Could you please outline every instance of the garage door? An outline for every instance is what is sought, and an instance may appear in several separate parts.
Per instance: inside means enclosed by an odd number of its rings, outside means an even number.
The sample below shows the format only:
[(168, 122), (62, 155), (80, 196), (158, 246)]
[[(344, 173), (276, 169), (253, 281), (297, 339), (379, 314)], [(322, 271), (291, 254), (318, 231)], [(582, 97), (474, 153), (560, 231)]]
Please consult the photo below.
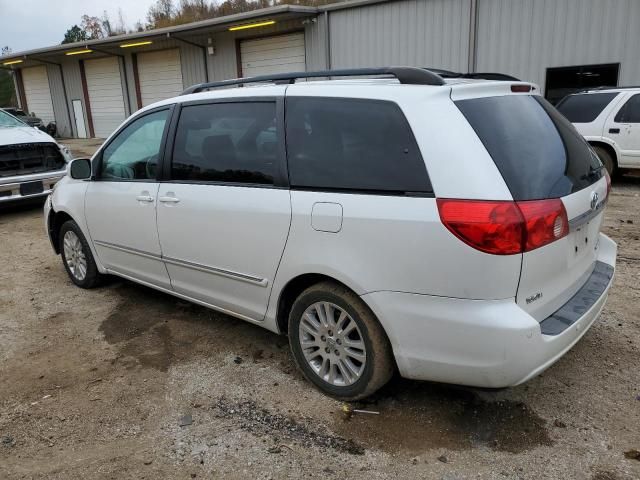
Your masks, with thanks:
[(182, 77), (179, 50), (176, 49), (151, 52), (138, 54), (138, 69), (142, 106), (146, 106), (154, 102), (177, 96), (184, 90)]
[(35, 114), (38, 117), (42, 119), (45, 125), (55, 120), (46, 66), (23, 68), (22, 75), (24, 88), (28, 111)]
[(259, 75), (300, 71), (306, 71), (304, 33), (295, 34), (282, 35), (253, 40), (246, 40), (241, 42), (242, 77), (247, 77)]
[(87, 84), (95, 137), (107, 138), (125, 119), (125, 111), (122, 84), (118, 59), (114, 57), (108, 57), (103, 59), (89, 60), (84, 61)]

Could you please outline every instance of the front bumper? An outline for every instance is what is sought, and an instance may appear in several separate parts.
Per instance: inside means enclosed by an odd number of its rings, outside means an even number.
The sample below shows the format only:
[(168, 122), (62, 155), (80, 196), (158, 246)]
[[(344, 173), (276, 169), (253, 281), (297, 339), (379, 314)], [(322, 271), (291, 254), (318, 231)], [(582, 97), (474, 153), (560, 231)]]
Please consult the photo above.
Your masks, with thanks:
[[(558, 360), (579, 341), (597, 318), (604, 307), (613, 278), (611, 278), (603, 292), (583, 314), (561, 332), (553, 335), (542, 334), (540, 323), (517, 305), (515, 299), (493, 300), (470, 300), (395, 292), (376, 292), (364, 295), (364, 299), (380, 320), (389, 337), (401, 375), (408, 378), (482, 387), (498, 388), (518, 385), (541, 373)], [(597, 261), (615, 268), (616, 243), (601, 233)]]
[[(66, 175), (66, 166), (64, 169), (40, 173), (0, 178), (0, 205), (7, 203), (36, 198), (45, 197), (50, 194), (55, 184)], [(36, 193), (26, 194), (21, 193), (21, 185), (32, 183), (33, 182), (42, 182), (43, 190)]]

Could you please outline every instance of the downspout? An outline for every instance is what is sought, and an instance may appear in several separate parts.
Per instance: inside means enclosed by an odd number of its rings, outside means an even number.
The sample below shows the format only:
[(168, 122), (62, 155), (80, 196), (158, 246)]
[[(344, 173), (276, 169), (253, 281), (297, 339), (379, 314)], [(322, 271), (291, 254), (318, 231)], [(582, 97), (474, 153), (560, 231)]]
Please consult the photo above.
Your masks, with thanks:
[(327, 70), (331, 70), (332, 66), (331, 65), (331, 52), (330, 35), (329, 14), (327, 10), (324, 11), (325, 25), (325, 51), (326, 57), (325, 61)]
[(58, 67), (61, 76), (61, 80), (63, 91), (64, 100), (68, 119), (71, 136), (73, 136), (74, 127), (74, 123), (72, 122), (66, 86), (62, 64), (45, 60), (35, 58), (31, 56), (31, 59), (40, 62), (47, 64), (53, 65)]
[(478, 0), (470, 0), (469, 44), (468, 47), (468, 61), (467, 70), (470, 74), (476, 72), (477, 66), (477, 35), (478, 13)]
[[(209, 83), (209, 77), (207, 59), (207, 47), (191, 41), (182, 38), (168, 32), (166, 35), (168, 39), (169, 38), (175, 39), (189, 45), (197, 47), (201, 49), (203, 54), (204, 69), (205, 75), (205, 83)], [(182, 64), (182, 59), (181, 62)]]

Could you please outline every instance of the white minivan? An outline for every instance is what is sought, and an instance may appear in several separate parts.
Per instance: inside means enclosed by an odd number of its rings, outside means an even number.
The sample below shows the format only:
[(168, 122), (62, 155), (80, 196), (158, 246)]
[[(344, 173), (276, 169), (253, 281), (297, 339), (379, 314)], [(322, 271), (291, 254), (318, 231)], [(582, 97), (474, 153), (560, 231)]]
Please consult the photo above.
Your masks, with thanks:
[[(285, 74), (198, 85), (178, 97), (151, 105), (132, 115), (90, 159), (76, 159), (45, 205), (45, 219), (50, 240), (74, 283), (83, 288), (95, 287), (103, 274), (113, 274), (288, 335), (294, 359), (307, 379), (328, 395), (351, 400), (366, 397), (386, 383), (396, 369), (403, 377), (484, 387), (519, 385), (553, 364), (585, 334), (603, 308), (614, 273), (617, 245), (599, 231), (610, 187), (608, 176), (597, 156), (566, 119), (540, 97), (536, 85), (514, 81), (446, 80), (424, 68), (393, 68)], [(297, 78), (359, 76), (359, 78), (295, 82)]]

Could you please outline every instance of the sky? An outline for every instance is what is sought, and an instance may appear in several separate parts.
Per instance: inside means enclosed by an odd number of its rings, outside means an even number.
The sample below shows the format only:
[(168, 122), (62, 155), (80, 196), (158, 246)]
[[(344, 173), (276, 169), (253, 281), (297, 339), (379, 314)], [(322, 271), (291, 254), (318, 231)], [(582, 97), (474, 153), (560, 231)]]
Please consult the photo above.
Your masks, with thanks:
[(118, 8), (122, 8), (125, 22), (128, 28), (132, 28), (136, 21), (141, 20), (144, 24), (148, 10), (155, 0), (0, 0), (0, 47), (8, 46), (15, 52), (56, 45), (63, 40), (65, 32), (72, 26), (81, 23), (81, 16), (85, 14), (101, 17), (105, 9), (109, 15), (112, 23), (117, 20)]

